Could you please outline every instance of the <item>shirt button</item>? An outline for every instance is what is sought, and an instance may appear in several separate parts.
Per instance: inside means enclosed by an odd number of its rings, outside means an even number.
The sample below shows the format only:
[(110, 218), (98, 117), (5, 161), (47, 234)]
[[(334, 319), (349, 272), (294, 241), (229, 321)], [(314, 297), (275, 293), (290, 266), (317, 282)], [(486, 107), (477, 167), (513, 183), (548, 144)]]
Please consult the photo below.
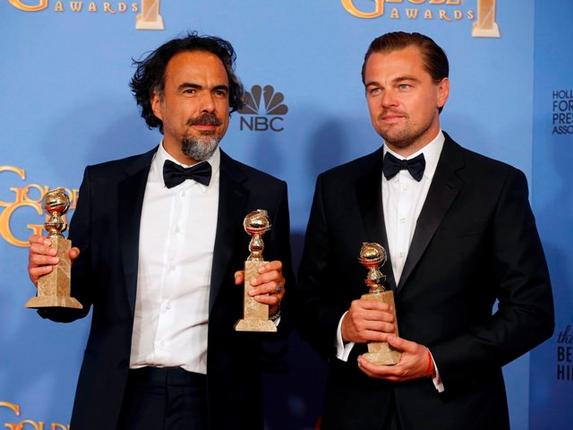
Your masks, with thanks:
[(406, 218), (404, 217), (400, 218), (399, 221), (400, 223), (404, 223), (406, 222)]

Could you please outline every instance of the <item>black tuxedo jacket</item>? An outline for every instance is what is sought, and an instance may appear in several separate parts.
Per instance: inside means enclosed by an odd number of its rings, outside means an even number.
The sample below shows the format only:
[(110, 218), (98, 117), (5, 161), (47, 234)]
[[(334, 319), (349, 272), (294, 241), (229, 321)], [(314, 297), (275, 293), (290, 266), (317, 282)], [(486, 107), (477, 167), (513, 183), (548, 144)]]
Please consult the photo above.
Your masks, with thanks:
[[(89, 167), (85, 171), (78, 203), (70, 228), (70, 240), (82, 251), (72, 270), (72, 293), (84, 306), (84, 310), (46, 309), (39, 311), (42, 316), (59, 322), (68, 322), (85, 316), (93, 305), (91, 328), (77, 387), (71, 425), (76, 430), (115, 429), (123, 398), (129, 364), (138, 268), (139, 227), (145, 187), (154, 150), (145, 154)], [(248, 212), (259, 208), (268, 210), (273, 228), (264, 236), (266, 260), (282, 260), (288, 285), (293, 283), (289, 239), (289, 220), (286, 183), (233, 160), (221, 151), (219, 207), (214, 252), (209, 307), (207, 378), (211, 429), (263, 429), (260, 369), (263, 350), (262, 340), (275, 336), (234, 332), (234, 324), (242, 315), (242, 287), (234, 285), (234, 271), (241, 270), (248, 255), (249, 237), (242, 228), (243, 218)], [(279, 332), (287, 326), (282, 317)]]
[[(357, 368), (355, 354), (346, 363), (335, 358), (335, 335), (340, 318), (354, 300), (367, 292), (363, 282), (367, 271), (357, 262), (362, 241), (377, 242), (388, 249), (382, 206), (382, 150), (321, 174), (318, 179), (306, 237), (296, 296), (298, 323), (303, 336), (330, 360), (323, 423), (323, 429), (381, 429), (389, 407), (395, 408), (404, 430), (435, 430), (505, 429), (509, 427), (507, 405), (501, 367), (551, 336), (553, 329), (553, 306), (548, 271), (530, 207), (525, 176), (515, 168), (465, 150), (447, 136), (431, 186), (417, 224), (400, 282), (396, 285), (389, 260), (382, 268), (395, 295), (400, 336), (430, 347), (446, 391), (438, 394), (430, 378), (401, 383), (370, 379)], [(364, 352), (365, 345), (357, 345), (354, 352)], [(493, 310), (496, 299), (500, 306)]]

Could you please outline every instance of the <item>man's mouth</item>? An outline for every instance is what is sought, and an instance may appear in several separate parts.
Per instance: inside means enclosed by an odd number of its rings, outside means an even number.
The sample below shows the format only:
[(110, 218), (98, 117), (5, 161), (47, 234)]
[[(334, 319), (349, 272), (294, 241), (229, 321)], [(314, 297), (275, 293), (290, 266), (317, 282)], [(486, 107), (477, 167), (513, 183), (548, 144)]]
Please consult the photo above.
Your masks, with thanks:
[(393, 113), (387, 113), (380, 116), (379, 118), (382, 122), (389, 123), (395, 123), (401, 120), (406, 118), (406, 115), (401, 113), (397, 113), (391, 112)]

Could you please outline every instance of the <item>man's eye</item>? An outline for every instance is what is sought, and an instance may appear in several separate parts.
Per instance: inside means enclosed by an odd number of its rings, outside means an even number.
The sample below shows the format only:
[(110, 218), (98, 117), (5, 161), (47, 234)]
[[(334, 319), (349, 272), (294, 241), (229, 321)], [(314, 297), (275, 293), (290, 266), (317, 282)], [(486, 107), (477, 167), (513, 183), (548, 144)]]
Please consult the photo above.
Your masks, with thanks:
[(376, 87), (369, 89), (369, 94), (372, 95), (377, 95), (381, 93), (381, 88)]
[(398, 86), (400, 90), (406, 90), (412, 87), (411, 86), (410, 84), (399, 84), (399, 86)]
[(215, 93), (217, 96), (226, 97), (227, 95), (227, 91), (225, 90), (216, 90)]

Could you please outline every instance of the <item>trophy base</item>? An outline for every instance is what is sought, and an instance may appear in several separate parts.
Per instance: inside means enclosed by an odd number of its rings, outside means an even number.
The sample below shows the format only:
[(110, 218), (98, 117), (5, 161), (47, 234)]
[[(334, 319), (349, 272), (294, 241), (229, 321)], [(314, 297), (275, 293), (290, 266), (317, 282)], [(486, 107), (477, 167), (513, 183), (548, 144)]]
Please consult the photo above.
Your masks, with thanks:
[(81, 303), (76, 299), (72, 297), (66, 296), (36, 296), (38, 297), (33, 297), (26, 302), (26, 308), (32, 308), (39, 309), (37, 308), (56, 307), (69, 308), (82, 309), (83, 307)]
[(71, 264), (69, 256), (71, 245), (70, 241), (60, 236), (51, 236), (49, 238), (52, 243), (52, 247), (57, 250), (57, 255), (61, 261), (54, 267), (52, 272), (42, 276), (38, 281), (37, 290), (37, 296), (30, 298), (24, 307), (28, 308), (37, 308), (56, 307), (82, 309), (83, 307), (79, 301), (71, 296), (70, 277), (71, 279)]
[(274, 322), (270, 320), (257, 320), (241, 319), (236, 323), (234, 327), (235, 331), (256, 332), (277, 332), (277, 328)]
[(236, 323), (234, 327), (235, 331), (252, 332), (277, 332), (277, 328), (274, 322), (268, 319), (269, 313), (269, 306), (258, 302), (252, 297), (248, 295), (248, 288), (251, 280), (257, 276), (259, 267), (268, 262), (262, 261), (251, 261), (245, 261), (245, 276), (243, 302), (244, 300), (243, 318)]
[(370, 343), (368, 346), (369, 352), (364, 354), (365, 359), (374, 364), (381, 365), (393, 365), (397, 364), (400, 360), (401, 356), (401, 352), (394, 350), (388, 343), (384, 342), (382, 343)]
[[(372, 342), (368, 344), (368, 352), (363, 355), (370, 363), (381, 365), (396, 365), (400, 360), (401, 356), (401, 352), (394, 349), (386, 342)], [(376, 293), (371, 293), (362, 295), (362, 298), (368, 300), (377, 300), (390, 305), (393, 311), (396, 326), (396, 330), (395, 334), (398, 335), (397, 319), (396, 317), (394, 295), (392, 290)]]

